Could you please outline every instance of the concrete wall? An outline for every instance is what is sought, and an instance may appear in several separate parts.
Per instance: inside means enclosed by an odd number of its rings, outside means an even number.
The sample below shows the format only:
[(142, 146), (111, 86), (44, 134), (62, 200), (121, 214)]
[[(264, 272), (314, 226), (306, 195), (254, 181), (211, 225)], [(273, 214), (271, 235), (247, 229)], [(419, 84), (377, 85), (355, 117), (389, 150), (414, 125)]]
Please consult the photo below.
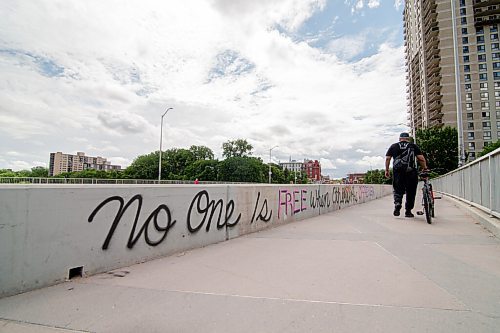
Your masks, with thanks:
[(391, 193), (391, 187), (382, 185), (306, 185), (300, 186), (256, 185), (75, 185), (2, 185), (0, 189), (0, 297), (50, 285), (67, 280), (69, 269), (82, 266), (84, 274), (88, 275), (106, 271), (222, 241), (267, 228), (308, 218), (381, 197)]

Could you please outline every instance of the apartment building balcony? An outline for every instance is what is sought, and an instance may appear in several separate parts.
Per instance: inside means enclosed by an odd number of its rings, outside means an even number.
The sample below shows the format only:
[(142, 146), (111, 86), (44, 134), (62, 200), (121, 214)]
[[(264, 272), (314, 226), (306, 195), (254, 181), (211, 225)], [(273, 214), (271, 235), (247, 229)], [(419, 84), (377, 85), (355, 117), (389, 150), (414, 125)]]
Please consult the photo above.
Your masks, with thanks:
[(432, 52), (434, 53), (429, 56), (427, 56), (425, 62), (425, 66), (426, 70), (430, 69), (431, 66), (439, 67), (441, 58), (439, 54), (436, 54), (436, 52)]
[(430, 112), (429, 113), (433, 112), (437, 110), (441, 110), (442, 106), (442, 105), (441, 101), (435, 101), (431, 103), (429, 103), (429, 108)]
[(439, 29), (438, 22), (437, 21), (430, 23), (424, 30), (424, 35), (428, 34), (430, 32), (439, 32)]
[(429, 123), (429, 127), (438, 127), (438, 128), (442, 126), (443, 126), (443, 125), (442, 121), (438, 120), (430, 120)]
[(412, 71), (411, 76), (410, 76), (413, 82), (416, 82), (414, 81), (419, 80), (420, 76), (418, 71)]
[(442, 67), (433, 65), (428, 65), (426, 69), (427, 75), (435, 75), (440, 73)]
[(441, 86), (436, 82), (437, 83), (431, 84), (429, 85), (427, 91), (430, 94), (438, 92), (438, 94), (441, 90)]
[(431, 85), (436, 85), (440, 86), (441, 76), (439, 73), (428, 77), (427, 82), (428, 87), (433, 86)]
[(473, 4), (474, 12), (474, 20), (475, 26), (482, 26), (496, 23), (500, 22), (500, 0), (491, 0), (481, 1), (475, 0)]
[[(423, 25), (426, 26), (436, 21), (437, 19), (437, 13), (435, 9), (433, 10), (429, 11), (424, 14), (423, 21)], [(434, 5), (434, 7), (436, 7), (438, 6)]]
[(427, 40), (431, 38), (438, 38), (439, 36), (439, 27), (436, 26), (426, 30), (424, 33), (424, 38)]
[(437, 48), (439, 44), (439, 40), (436, 35), (435, 37), (430, 38), (426, 39), (425, 44), (425, 49), (426, 53), (429, 53)]
[(433, 111), (429, 112), (429, 119), (428, 119), (431, 127), (441, 125), (442, 123), (443, 113), (439, 111)]
[(483, 17), (491, 15), (499, 14), (500, 12), (500, 7), (493, 9), (487, 9), (487, 7), (482, 7), (484, 8), (475, 8), (474, 11), (474, 17)]
[(426, 63), (429, 67), (429, 65), (433, 65), (438, 66), (441, 58), (438, 52), (429, 52), (427, 56), (426, 57)]
[(473, 8), (475, 9), (477, 8), (491, 6), (500, 4), (500, 0), (474, 0), (473, 3)]
[(427, 0), (429, 1), (424, 1), (422, 2), (423, 6), (421, 7), (421, 11), (423, 14), (425, 19), (425, 14), (429, 12), (429, 10), (433, 10), (436, 11), (437, 4), (436, 3), (434, 0)]
[(483, 26), (488, 25), (499, 23), (500, 23), (500, 15), (493, 15), (493, 17), (491, 16), (489, 16), (486, 18), (479, 17), (475, 18), (475, 22), (474, 23), (475, 27)]
[(443, 95), (438, 92), (433, 92), (435, 93), (429, 94), (428, 100), (430, 104), (431, 103), (437, 101), (441, 101), (441, 100), (443, 96)]

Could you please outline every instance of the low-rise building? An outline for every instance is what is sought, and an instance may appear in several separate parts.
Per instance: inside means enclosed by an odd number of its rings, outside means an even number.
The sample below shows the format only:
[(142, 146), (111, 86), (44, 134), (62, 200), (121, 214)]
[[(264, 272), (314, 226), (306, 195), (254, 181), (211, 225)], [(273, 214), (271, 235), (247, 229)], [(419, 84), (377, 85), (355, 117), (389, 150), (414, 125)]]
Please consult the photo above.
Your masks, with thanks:
[(345, 180), (346, 183), (349, 184), (362, 184), (366, 175), (365, 173), (351, 173), (353, 174), (348, 174)]
[(321, 166), (318, 160), (313, 160), (315, 161), (309, 160), (305, 160), (304, 163), (304, 170), (306, 174), (308, 179), (313, 182), (320, 182), (321, 180)]
[(291, 160), (288, 162), (280, 162), (279, 164), (282, 168), (284, 170), (286, 169), (290, 171), (291, 172), (299, 172), (297, 173), (304, 171), (304, 163), (289, 159)]

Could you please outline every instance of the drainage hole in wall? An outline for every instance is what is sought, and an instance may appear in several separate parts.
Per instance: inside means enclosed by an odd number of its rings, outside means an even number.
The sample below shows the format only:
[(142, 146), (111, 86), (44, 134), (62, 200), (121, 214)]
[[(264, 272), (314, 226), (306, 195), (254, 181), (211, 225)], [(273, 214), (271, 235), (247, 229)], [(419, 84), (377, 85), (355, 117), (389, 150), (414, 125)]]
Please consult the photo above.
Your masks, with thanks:
[(70, 280), (76, 277), (83, 277), (83, 266), (80, 266), (72, 268), (69, 269), (68, 278)]

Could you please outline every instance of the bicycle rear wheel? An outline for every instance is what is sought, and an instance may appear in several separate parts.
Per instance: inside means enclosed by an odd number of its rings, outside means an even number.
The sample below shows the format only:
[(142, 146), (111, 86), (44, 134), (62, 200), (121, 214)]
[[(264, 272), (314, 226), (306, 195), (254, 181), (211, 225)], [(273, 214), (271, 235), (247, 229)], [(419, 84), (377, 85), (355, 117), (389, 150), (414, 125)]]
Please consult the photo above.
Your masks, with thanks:
[(432, 218), (431, 213), (432, 215), (431, 208), (431, 200), (429, 192), (425, 187), (423, 190), (423, 202), (424, 210), (426, 218), (427, 223), (430, 224), (432, 223)]

